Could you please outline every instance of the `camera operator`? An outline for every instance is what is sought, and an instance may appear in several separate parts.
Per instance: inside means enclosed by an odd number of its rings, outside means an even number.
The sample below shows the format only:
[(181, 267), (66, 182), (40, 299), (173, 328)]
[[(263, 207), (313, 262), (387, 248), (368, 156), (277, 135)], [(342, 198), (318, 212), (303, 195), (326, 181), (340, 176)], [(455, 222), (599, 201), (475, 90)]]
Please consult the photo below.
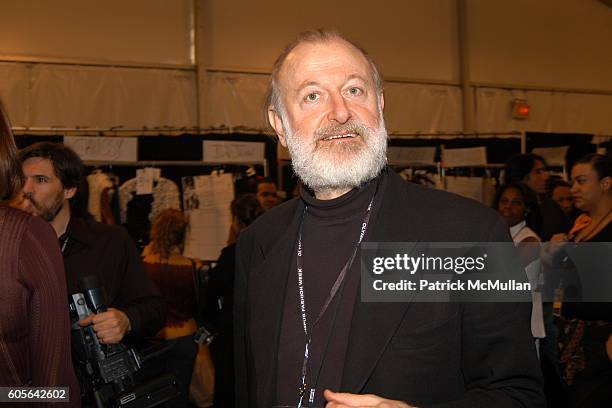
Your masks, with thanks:
[(78, 323), (82, 326), (92, 325), (101, 344), (115, 344), (123, 341), (136, 342), (149, 335), (153, 335), (164, 325), (166, 311), (158, 290), (146, 276), (135, 246), (125, 231), (120, 227), (95, 222), (87, 212), (86, 191), (84, 183), (84, 170), (82, 162), (76, 153), (64, 145), (46, 142), (41, 142), (30, 146), (19, 153), (26, 180), (23, 189), (23, 209), (48, 221), (54, 229), (59, 239), (64, 261), (69, 294), (79, 292), (77, 283), (80, 277), (95, 275), (106, 292), (109, 307), (107, 311), (87, 317)]

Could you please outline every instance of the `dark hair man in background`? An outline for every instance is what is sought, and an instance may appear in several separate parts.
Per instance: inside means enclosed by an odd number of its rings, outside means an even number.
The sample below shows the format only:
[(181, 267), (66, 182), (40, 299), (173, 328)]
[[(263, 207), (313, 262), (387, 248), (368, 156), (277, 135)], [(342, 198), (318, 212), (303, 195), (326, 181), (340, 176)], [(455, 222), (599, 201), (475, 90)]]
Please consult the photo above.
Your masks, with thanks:
[(257, 189), (256, 196), (262, 208), (266, 211), (276, 206), (280, 203), (280, 199), (277, 194), (278, 194), (276, 183), (271, 178), (265, 178), (257, 182)]
[(544, 405), (539, 368), (530, 331), (530, 304), (484, 304), (462, 303), (360, 302), (360, 237), (369, 242), (510, 242), (507, 225), (494, 211), (455, 195), (406, 183), (386, 166), (387, 135), (383, 114), (384, 101), (382, 80), (371, 57), (335, 32), (320, 30), (306, 33), (286, 48), (273, 67), (267, 116), (282, 145), (288, 146), (294, 171), (305, 184), (300, 196), (265, 213), (238, 237), (235, 301), (235, 347), (237, 407), (305, 406), (348, 407), (398, 407), (421, 406), (452, 407), (540, 407)]
[(556, 176), (550, 178), (547, 183), (547, 196), (559, 205), (572, 224), (577, 216), (577, 211), (574, 206), (574, 201), (571, 192), (571, 185), (560, 177)]
[(505, 184), (520, 183), (526, 184), (535, 194), (540, 195), (546, 194), (547, 181), (550, 176), (550, 172), (544, 158), (536, 154), (530, 153), (512, 156), (505, 164)]
[(82, 162), (76, 153), (64, 145), (46, 142), (41, 142), (30, 146), (20, 152), (23, 171), (26, 179), (22, 192), (25, 198), (23, 208), (49, 222), (58, 236), (64, 260), (69, 295), (78, 292), (78, 278), (91, 275), (95, 276), (106, 291), (108, 311), (90, 316), (79, 323), (84, 326), (91, 324), (101, 342), (107, 344), (120, 343), (129, 332), (131, 340), (137, 340), (144, 336), (153, 335), (165, 324), (166, 311), (158, 291), (146, 276), (139, 256), (133, 243), (125, 231), (120, 227), (96, 222), (86, 211), (87, 205), (84, 195), (84, 170)]
[(505, 164), (504, 184), (521, 183), (525, 184), (537, 195), (542, 219), (541, 227), (539, 231), (535, 231), (540, 237), (542, 242), (549, 241), (552, 235), (568, 231), (571, 226), (568, 219), (559, 205), (546, 197), (547, 189), (547, 182), (550, 177), (550, 173), (544, 158), (536, 154), (530, 153), (512, 156)]

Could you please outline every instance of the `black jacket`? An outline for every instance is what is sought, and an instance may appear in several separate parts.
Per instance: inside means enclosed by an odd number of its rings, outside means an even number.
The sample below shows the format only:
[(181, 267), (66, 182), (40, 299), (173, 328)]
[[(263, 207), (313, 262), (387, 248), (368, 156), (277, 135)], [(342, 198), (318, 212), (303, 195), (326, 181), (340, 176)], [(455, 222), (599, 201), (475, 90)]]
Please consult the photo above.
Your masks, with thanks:
[(63, 254), (69, 295), (78, 292), (78, 278), (90, 275), (96, 276), (106, 292), (107, 306), (119, 309), (126, 313), (132, 328), (126, 340), (137, 340), (144, 336), (152, 336), (163, 327), (166, 317), (166, 309), (158, 290), (146, 275), (141, 260), (131, 239), (122, 227), (105, 224), (72, 216), (65, 234), (60, 237), (60, 245), (64, 245)]
[[(541, 387), (541, 375), (530, 328), (530, 303), (364, 303), (357, 296), (340, 391), (360, 394), (371, 393), (422, 407), (544, 407), (544, 399)], [(237, 407), (271, 407), (275, 393), (276, 357), (288, 272), (293, 271), (291, 263), (303, 201), (294, 199), (266, 213), (239, 236), (235, 296), (235, 346)], [(481, 242), (510, 241), (507, 225), (495, 212), (473, 201), (451, 194), (406, 183), (387, 168), (386, 186), (377, 217), (372, 222), (371, 242)]]

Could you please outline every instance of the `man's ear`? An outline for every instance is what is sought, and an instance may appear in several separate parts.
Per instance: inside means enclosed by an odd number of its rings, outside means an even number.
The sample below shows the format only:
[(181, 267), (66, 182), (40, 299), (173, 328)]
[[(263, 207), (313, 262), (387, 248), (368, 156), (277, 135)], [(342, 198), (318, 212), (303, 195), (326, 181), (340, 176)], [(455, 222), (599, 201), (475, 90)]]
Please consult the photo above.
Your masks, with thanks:
[(74, 197), (77, 191), (77, 187), (71, 187), (73, 188), (64, 189), (64, 199), (68, 200)]
[(270, 125), (275, 131), (278, 136), (280, 142), (283, 147), (287, 147), (285, 135), (282, 120), (278, 114), (274, 109), (270, 108), (268, 110), (268, 120)]

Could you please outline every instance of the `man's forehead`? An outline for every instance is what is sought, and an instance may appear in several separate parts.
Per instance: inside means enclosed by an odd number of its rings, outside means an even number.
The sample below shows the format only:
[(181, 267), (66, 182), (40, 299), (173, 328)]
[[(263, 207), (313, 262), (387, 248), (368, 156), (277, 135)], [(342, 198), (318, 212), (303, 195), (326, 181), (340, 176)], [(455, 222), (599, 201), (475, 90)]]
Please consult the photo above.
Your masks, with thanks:
[(367, 60), (360, 50), (351, 44), (341, 39), (334, 39), (317, 42), (305, 42), (297, 46), (290, 52), (285, 61), (280, 72), (280, 81), (287, 81), (286, 86), (293, 88), (317, 82), (317, 76), (324, 73), (328, 69), (341, 67), (346, 74), (347, 79), (351, 77), (361, 77), (365, 80), (371, 79), (371, 69)]
[(267, 183), (262, 183), (258, 184), (258, 191), (269, 190), (276, 190), (276, 185), (273, 183), (265, 182)]
[(24, 160), (22, 168), (24, 172), (33, 173), (44, 175), (54, 175), (55, 173), (53, 165), (51, 160), (45, 158), (37, 157), (31, 157)]

